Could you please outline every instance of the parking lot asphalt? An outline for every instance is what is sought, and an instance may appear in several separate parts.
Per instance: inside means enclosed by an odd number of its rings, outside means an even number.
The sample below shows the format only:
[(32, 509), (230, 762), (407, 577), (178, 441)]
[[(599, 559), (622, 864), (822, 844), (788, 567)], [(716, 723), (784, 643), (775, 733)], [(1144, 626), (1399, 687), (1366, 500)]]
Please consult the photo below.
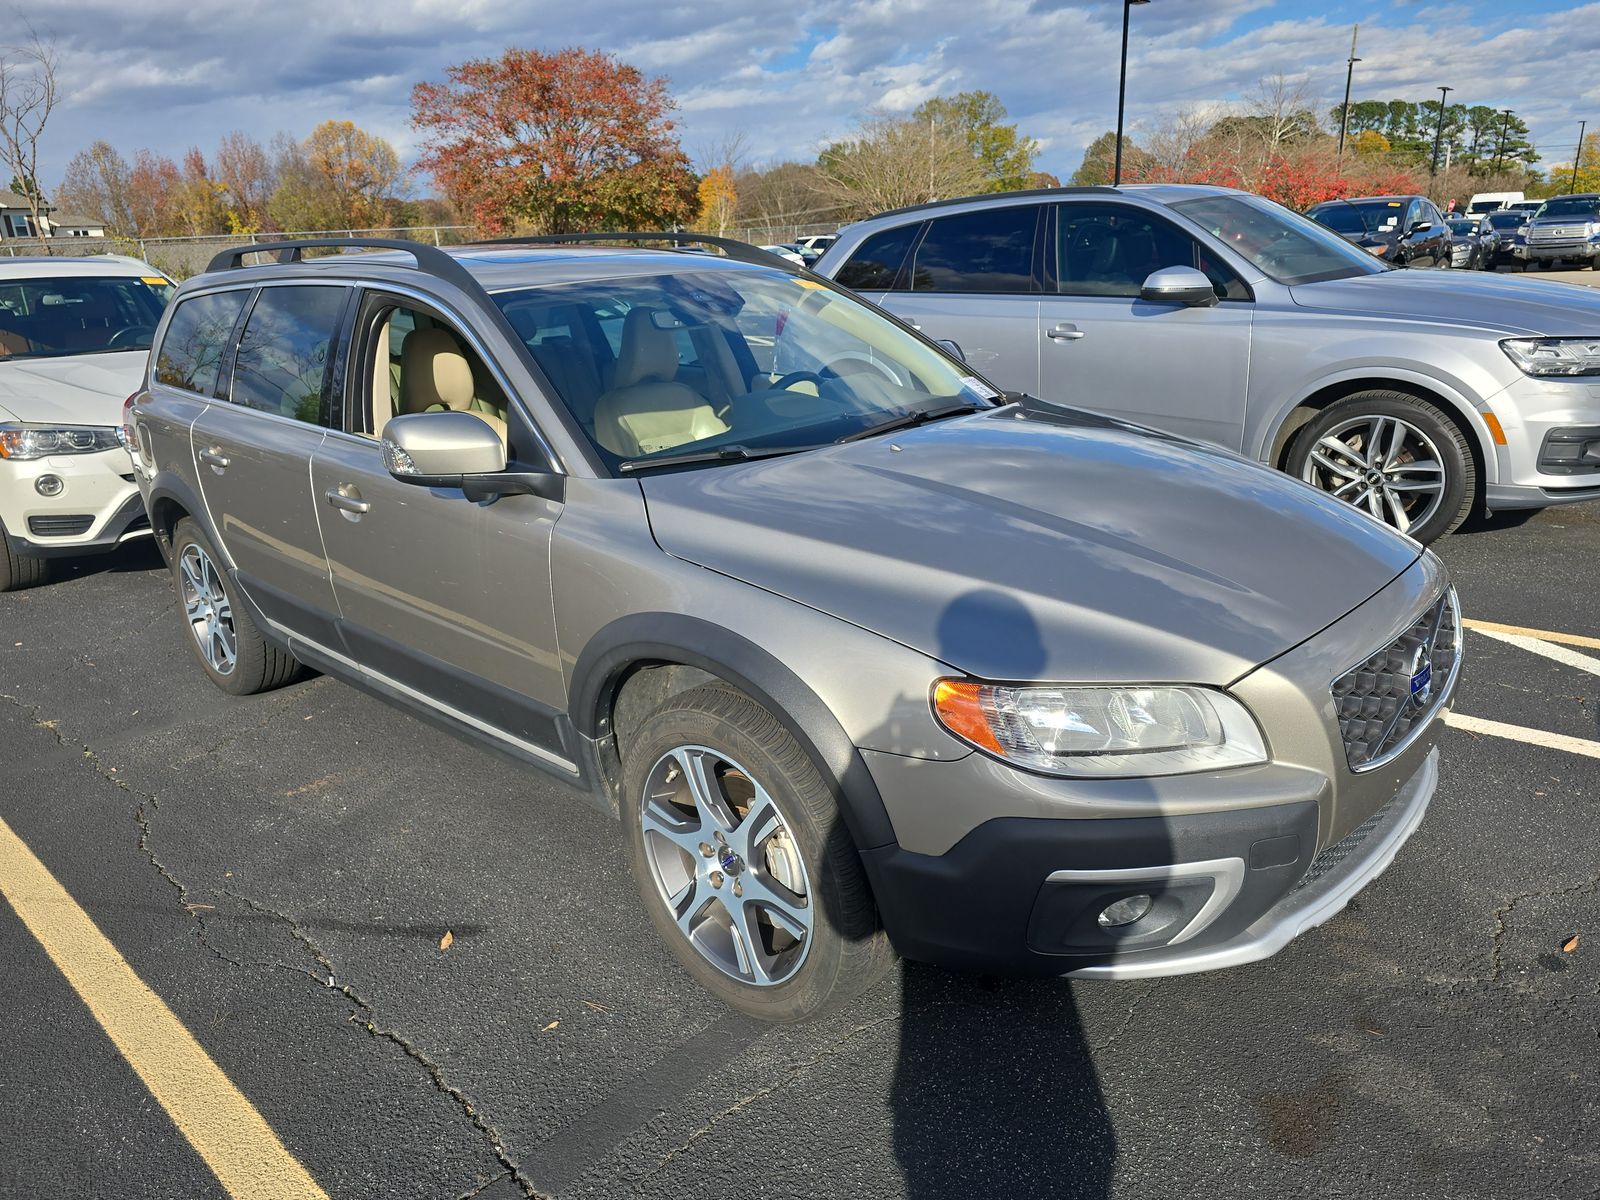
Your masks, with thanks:
[[(1600, 1195), (1600, 846), (1595, 837), (1600, 760), (1511, 738), (1446, 730), (1442, 786), (1426, 821), (1389, 870), (1340, 915), (1267, 962), (1207, 975), (1123, 984), (985, 979), (910, 964), (844, 1012), (802, 1027), (767, 1028), (722, 1009), (691, 984), (654, 938), (627, 872), (616, 827), (570, 792), (324, 677), (250, 700), (222, 697), (193, 664), (155, 551), (137, 546), (34, 590), (0, 597), (0, 817), (43, 863), (330, 1197), (847, 1195), (1576, 1197)], [(0, 1067), (0, 1196), (191, 1197), (226, 1194), (10, 908), (0, 904), (1, 1016), (10, 1035)], [(1481, 522), (1441, 544), (1469, 618), (1599, 639), (1600, 503)], [(1561, 660), (1473, 631), (1458, 713), (1589, 742), (1600, 739), (1600, 649), (1565, 644)]]

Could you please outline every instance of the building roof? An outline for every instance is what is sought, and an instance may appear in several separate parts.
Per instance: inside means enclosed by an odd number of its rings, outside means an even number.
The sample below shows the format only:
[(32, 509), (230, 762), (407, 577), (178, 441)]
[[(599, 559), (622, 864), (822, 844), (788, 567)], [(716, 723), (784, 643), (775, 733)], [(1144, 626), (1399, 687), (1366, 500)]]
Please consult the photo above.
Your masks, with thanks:
[[(27, 197), (6, 189), (0, 189), (0, 209), (16, 209), (29, 210), (29, 204)], [(53, 211), (54, 206), (46, 202), (41, 202), (40, 207), (41, 214)]]

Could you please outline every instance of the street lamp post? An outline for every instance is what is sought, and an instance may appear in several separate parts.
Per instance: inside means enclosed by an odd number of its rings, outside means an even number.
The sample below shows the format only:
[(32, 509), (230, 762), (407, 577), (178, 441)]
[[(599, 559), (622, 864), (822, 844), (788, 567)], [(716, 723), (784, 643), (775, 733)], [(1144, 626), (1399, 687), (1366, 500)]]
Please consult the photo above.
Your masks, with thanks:
[(1439, 103), (1439, 114), (1430, 172), (1430, 180), (1436, 176), (1445, 120), (1445, 112), (1446, 98), (1449, 91), (1456, 90), (1451, 87), (1442, 86), (1437, 89), (1442, 93)]
[(1341, 117), (1337, 157), (1341, 160), (1345, 144), (1352, 86), (1354, 65), (1361, 60), (1355, 54), (1359, 23), (1353, 26), (1350, 56), (1347, 61), (1347, 78)]
[(1495, 158), (1495, 172), (1499, 171), (1509, 129), (1509, 122), (1514, 110), (1500, 110), (1504, 119), (1501, 135)]
[(1583, 141), (1586, 128), (1586, 120), (1580, 122), (1580, 133), (1574, 158), (1572, 181), (1572, 191), (1577, 192), (1579, 165), (1583, 149)]
[(1119, 186), (1121, 181), (1127, 59), (1129, 35), (1129, 16), (1132, 5), (1149, 3), (1149, 0), (1124, 0), (1118, 109), (1114, 173), (1114, 184)]

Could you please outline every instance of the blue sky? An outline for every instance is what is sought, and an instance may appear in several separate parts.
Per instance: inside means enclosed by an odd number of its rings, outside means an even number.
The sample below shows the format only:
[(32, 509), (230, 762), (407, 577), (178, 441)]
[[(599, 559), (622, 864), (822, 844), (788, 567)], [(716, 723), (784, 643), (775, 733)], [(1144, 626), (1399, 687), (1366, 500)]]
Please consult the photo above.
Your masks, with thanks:
[[(101, 136), (129, 155), (142, 146), (176, 157), (193, 144), (210, 154), (223, 134), (239, 128), (266, 142), (281, 129), (302, 137), (319, 119), (346, 118), (389, 137), (407, 159), (417, 150), (408, 122), (411, 84), (441, 77), (445, 66), (517, 45), (553, 49), (576, 44), (608, 50), (671, 82), (684, 147), (697, 159), (741, 133), (750, 163), (809, 158), (871, 111), (905, 111), (932, 95), (982, 87), (999, 95), (1021, 128), (1042, 142), (1039, 167), (1066, 176), (1078, 165), (1085, 144), (1114, 125), (1120, 0), (792, 0), (786, 5), (740, 0), (704, 7), (616, 0), (585, 6), (534, 0), (282, 0), (266, 5), (211, 0), (57, 0), (37, 21), (60, 45), (63, 98), (44, 140), (40, 176), (51, 189), (74, 152)], [(1325, 108), (1341, 97), (1352, 22), (1362, 25), (1355, 98), (1433, 98), (1440, 83), (1455, 87), (1450, 99), (1512, 108), (1529, 122), (1545, 160), (1569, 161), (1580, 118), (1600, 130), (1600, 4), (1531, 0), (1155, 0), (1133, 10), (1128, 99), (1133, 136), (1155, 129), (1182, 109), (1211, 110), (1248, 97), (1264, 77), (1282, 73)]]

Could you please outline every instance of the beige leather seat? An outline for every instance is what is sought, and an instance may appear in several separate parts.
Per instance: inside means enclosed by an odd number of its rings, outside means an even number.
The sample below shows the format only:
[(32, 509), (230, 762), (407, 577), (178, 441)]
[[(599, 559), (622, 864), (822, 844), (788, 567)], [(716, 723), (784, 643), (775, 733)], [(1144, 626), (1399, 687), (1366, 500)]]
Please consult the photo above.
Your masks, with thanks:
[(452, 333), (444, 328), (413, 329), (406, 337), (401, 351), (401, 412), (407, 414), (446, 410), (472, 413), (494, 429), (504, 443), (508, 437), (505, 420), (477, 402), (471, 365)]
[(612, 389), (600, 397), (595, 406), (594, 427), (596, 440), (610, 452), (627, 457), (656, 452), (711, 437), (728, 430), (705, 396), (674, 380), (678, 367), (678, 353), (672, 332), (653, 325), (651, 309), (630, 309), (624, 323)]

